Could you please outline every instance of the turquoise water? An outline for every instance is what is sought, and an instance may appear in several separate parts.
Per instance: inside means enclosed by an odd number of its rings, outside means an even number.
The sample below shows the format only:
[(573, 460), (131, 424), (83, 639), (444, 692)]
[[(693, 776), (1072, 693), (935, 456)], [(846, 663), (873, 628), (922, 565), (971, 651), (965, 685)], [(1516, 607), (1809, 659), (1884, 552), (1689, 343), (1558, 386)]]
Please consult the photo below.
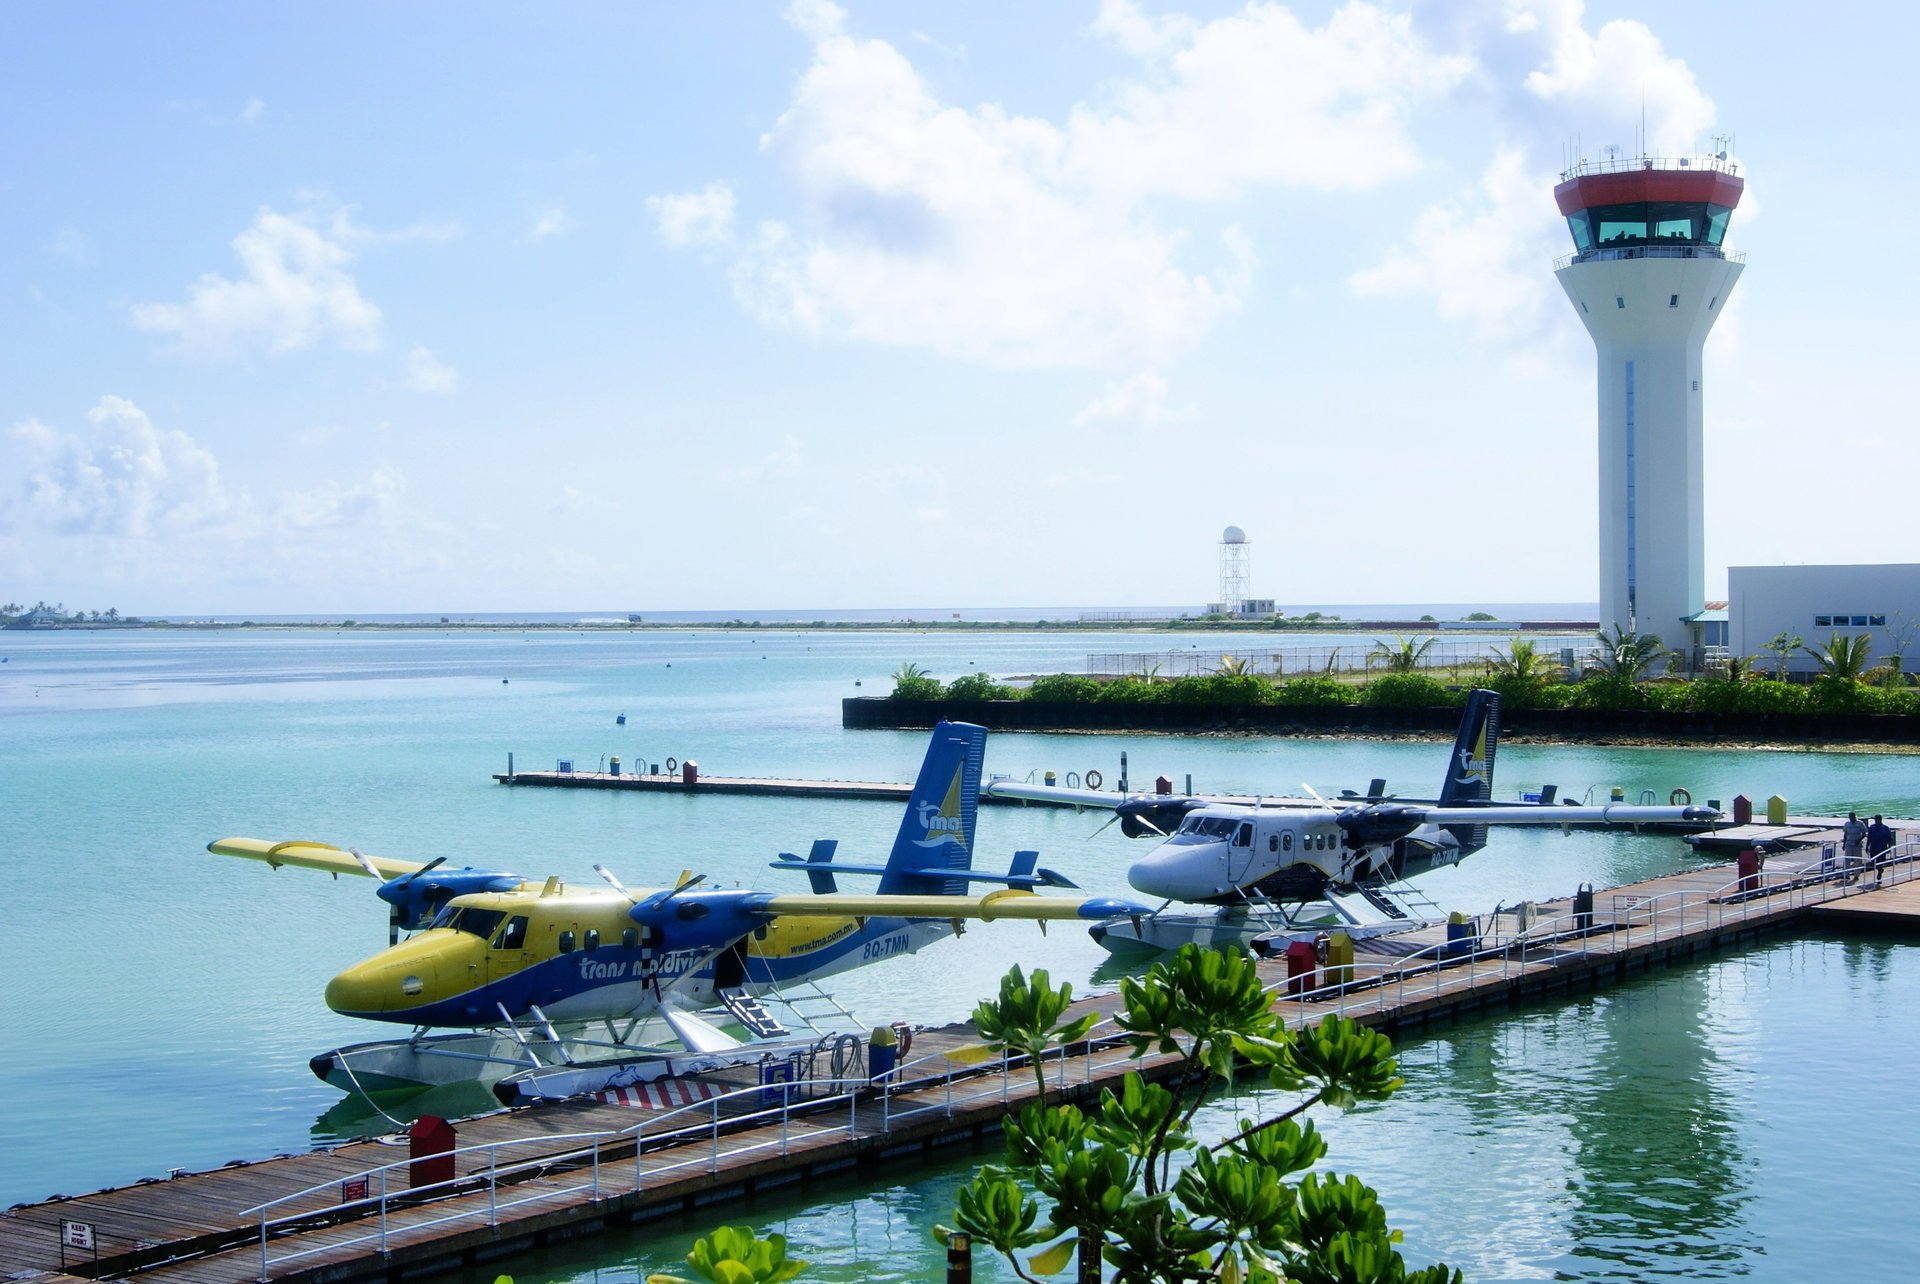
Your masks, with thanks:
[[(1920, 1019), (1898, 997), (1920, 989), (1920, 953), (1888, 942), (1797, 940), (1670, 970), (1565, 1003), (1536, 1004), (1406, 1041), (1399, 1051), (1407, 1085), (1390, 1102), (1345, 1114), (1317, 1113), (1335, 1170), (1359, 1172), (1380, 1190), (1410, 1262), (1448, 1261), (1472, 1280), (1788, 1280), (1903, 1277), (1910, 1238), (1894, 1205), (1905, 1189), (1920, 1106), (1908, 1088)], [(787, 1235), (793, 1255), (813, 1263), (805, 1278), (882, 1284), (942, 1278), (931, 1227), (950, 1220), (955, 1190), (999, 1150), (985, 1144), (908, 1173), (813, 1185), (805, 1196), (762, 1198), (684, 1220), (525, 1256), (515, 1265), (518, 1284), (634, 1284), (649, 1272), (676, 1267), (690, 1240), (724, 1218)], [(1257, 1092), (1203, 1110), (1198, 1122), (1215, 1136), (1258, 1104)], [(1014, 1280), (997, 1260), (976, 1279)]]
[[(349, 1107), (305, 1069), (310, 1054), (384, 1032), (328, 1014), (319, 998), (327, 976), (384, 944), (384, 910), (366, 884), (210, 857), (204, 843), (222, 835), (319, 839), (395, 857), (447, 856), (588, 882), (597, 859), (637, 886), (698, 868), (719, 884), (776, 882), (767, 860), (829, 835), (851, 853), (883, 853), (898, 815), (874, 803), (663, 797), (503, 788), (490, 779), (507, 762), (696, 759), (706, 772), (908, 780), (925, 745), (922, 733), (842, 732), (839, 698), (887, 690), (886, 673), (912, 659), (942, 675), (1080, 670), (1087, 652), (1166, 649), (1168, 635), (400, 633), (250, 632), (0, 634), (0, 809), (11, 859), (0, 1030), (0, 1205), (303, 1147), (385, 1124)], [(1628, 1197), (1629, 1136), (1653, 1067), (1713, 1065), (1714, 1082), (1747, 1083), (1763, 1064), (1821, 1047), (1777, 1006), (1796, 1002), (1840, 1037), (1866, 1026), (1845, 1016), (1910, 965), (1897, 948), (1809, 944), (1765, 965), (1766, 983), (1733, 986), (1771, 952), (1705, 970), (1696, 999), (1620, 997), (1464, 1030), (1490, 1043), (1492, 1098), (1409, 1095), (1386, 1112), (1345, 1120), (1342, 1157), (1398, 1196), (1393, 1209), (1436, 1257), (1478, 1260), (1431, 1227), (1472, 1228), (1515, 1253), (1529, 1242), (1503, 1208), (1524, 1205), (1542, 1240), (1527, 1269), (1633, 1276), (1626, 1248), (1589, 1262), (1568, 1246), (1634, 1242), (1635, 1198), (1689, 1205), (1679, 1192)], [(1507, 746), (1498, 763), (1500, 793), (1554, 781), (1565, 792), (1689, 788), (1696, 799), (1784, 793), (1798, 811), (1863, 807), (1920, 814), (1916, 760), (1900, 756)], [(1362, 787), (1371, 775), (1418, 794), (1436, 784), (1444, 750), (1434, 743), (1007, 734), (989, 741), (989, 771), (1115, 771), (1125, 750), (1136, 782), (1164, 773), (1218, 790)], [(1001, 923), (835, 984), (863, 1022), (961, 1018), (1014, 958), (1084, 985), (1106, 956), (1080, 932)], [(1484, 854), (1426, 881), (1442, 905), (1466, 910), (1651, 875), (1688, 859), (1672, 838), (1508, 833)], [(1751, 1126), (1745, 1108), (1722, 1112), (1739, 1143), (1737, 1162), (1691, 1169), (1715, 1203), (1752, 1182), (1797, 1199), (1809, 1181), (1796, 1110), (1856, 1137), (1854, 1079), (1827, 1067), (1759, 1095), (1781, 1111)], [(980, 852), (990, 862), (1026, 845), (1091, 890), (1122, 890), (1126, 862), (1143, 851), (1094, 817), (1032, 808), (984, 811)], [(1472, 1183), (1449, 1179), (1426, 1138), (1465, 1127), (1493, 1157), (1517, 1134), (1539, 1139), (1543, 1155), (1605, 1156), (1606, 1164), (1485, 1167)], [(1694, 1237), (1769, 1275), (1788, 1246), (1761, 1260), (1738, 1246), (1753, 1228), (1701, 1215)], [(1878, 1009), (1873, 1044), (1904, 1065), (1920, 1042), (1897, 1009)], [(1846, 1176), (1898, 1180), (1895, 1160), (1845, 1156)], [(823, 1208), (820, 1219), (899, 1216), (858, 1202)], [(938, 1176), (902, 1197), (944, 1210)], [(491, 1100), (455, 1094), (416, 1107), (445, 1112)]]

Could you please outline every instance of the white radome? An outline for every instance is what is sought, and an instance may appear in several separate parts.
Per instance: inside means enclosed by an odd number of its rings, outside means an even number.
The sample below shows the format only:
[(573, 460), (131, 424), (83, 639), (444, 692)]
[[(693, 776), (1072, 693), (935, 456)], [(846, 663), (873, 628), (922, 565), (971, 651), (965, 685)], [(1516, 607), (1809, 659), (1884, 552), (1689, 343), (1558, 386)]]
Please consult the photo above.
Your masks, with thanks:
[(1237, 526), (1229, 526), (1224, 530), (1221, 542), (1231, 544), (1243, 544), (1248, 542), (1245, 532)]

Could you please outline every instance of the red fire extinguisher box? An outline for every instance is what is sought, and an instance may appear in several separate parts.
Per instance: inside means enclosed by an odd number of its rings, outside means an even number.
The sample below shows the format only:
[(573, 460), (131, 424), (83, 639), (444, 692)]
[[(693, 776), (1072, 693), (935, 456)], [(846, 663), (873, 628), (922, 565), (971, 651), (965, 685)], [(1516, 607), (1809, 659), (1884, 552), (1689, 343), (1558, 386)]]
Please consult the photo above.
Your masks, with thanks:
[(409, 1127), (409, 1187), (416, 1189), (454, 1180), (456, 1136), (454, 1127), (444, 1119), (433, 1116), (422, 1116)]

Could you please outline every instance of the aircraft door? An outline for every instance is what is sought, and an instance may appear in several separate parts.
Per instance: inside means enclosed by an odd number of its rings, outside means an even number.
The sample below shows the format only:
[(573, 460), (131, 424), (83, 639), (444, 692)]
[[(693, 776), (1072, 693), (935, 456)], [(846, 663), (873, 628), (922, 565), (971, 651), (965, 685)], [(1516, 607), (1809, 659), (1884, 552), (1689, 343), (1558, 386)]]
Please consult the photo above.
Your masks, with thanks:
[(513, 915), (494, 936), (487, 952), (487, 980), (490, 985), (512, 977), (527, 967), (532, 960), (529, 944), (529, 922), (525, 915)]
[(1252, 821), (1243, 821), (1237, 827), (1230, 841), (1228, 856), (1228, 877), (1231, 886), (1243, 886), (1248, 879), (1255, 856), (1255, 827)]

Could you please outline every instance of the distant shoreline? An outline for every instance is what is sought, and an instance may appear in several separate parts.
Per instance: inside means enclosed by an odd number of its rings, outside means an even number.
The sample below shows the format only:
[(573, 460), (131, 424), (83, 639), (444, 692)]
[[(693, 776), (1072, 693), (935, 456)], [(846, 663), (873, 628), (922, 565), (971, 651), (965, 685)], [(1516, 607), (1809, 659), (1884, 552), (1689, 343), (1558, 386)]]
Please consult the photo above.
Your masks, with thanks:
[(1293, 633), (1424, 632), (1592, 634), (1598, 626), (1594, 621), (1544, 620), (1375, 620), (1290, 617), (1258, 620), (1196, 618), (1111, 620), (929, 620), (851, 621), (839, 620), (615, 621), (609, 620), (529, 621), (361, 621), (353, 619), (302, 621), (146, 620), (64, 622), (6, 629), (17, 633), (234, 630), (393, 632), (575, 632), (620, 633), (721, 631), (968, 632), (1083, 633), (1092, 632), (1242, 633), (1253, 632)]

